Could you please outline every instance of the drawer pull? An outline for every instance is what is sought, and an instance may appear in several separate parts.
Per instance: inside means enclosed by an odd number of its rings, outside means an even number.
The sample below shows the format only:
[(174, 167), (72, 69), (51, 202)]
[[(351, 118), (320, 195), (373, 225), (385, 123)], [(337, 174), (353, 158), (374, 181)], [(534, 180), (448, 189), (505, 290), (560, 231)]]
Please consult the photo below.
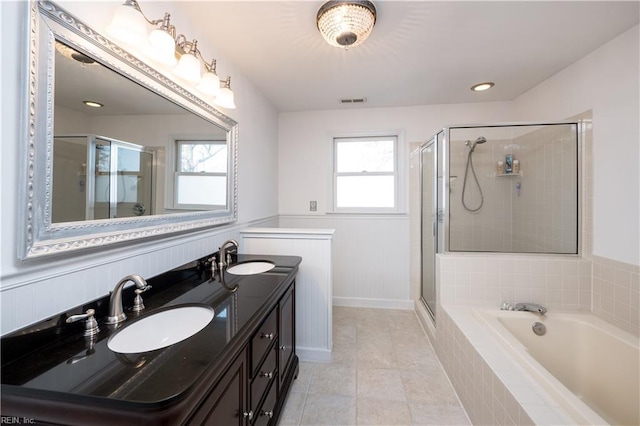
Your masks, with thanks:
[(268, 411), (264, 411), (264, 410), (260, 412), (260, 416), (265, 416), (271, 418), (273, 417), (273, 412), (272, 410)]
[(280, 346), (280, 348), (282, 351), (286, 351), (286, 349), (287, 349), (285, 345), (281, 345), (283, 346)]
[(260, 372), (259, 376), (262, 377), (269, 379), (271, 379), (273, 376), (273, 372)]
[(251, 421), (253, 418), (253, 411), (248, 411), (250, 412), (245, 412), (243, 413), (243, 417), (246, 418)]
[(275, 334), (273, 333), (261, 333), (260, 337), (263, 338), (270, 340), (274, 340), (273, 339), (275, 336)]

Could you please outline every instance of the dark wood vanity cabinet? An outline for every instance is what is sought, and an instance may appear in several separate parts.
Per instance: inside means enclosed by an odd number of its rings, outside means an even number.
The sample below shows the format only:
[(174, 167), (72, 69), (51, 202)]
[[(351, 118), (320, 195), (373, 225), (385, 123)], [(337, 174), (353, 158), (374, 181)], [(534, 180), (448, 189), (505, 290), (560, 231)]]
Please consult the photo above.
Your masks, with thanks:
[(295, 354), (295, 286), (293, 283), (263, 320), (235, 360), (214, 387), (188, 423), (202, 425), (215, 425), (264, 426), (276, 424), (283, 408), (287, 393), (298, 370), (298, 360)]
[(246, 399), (248, 370), (247, 365), (247, 352), (245, 348), (236, 359), (231, 366), (225, 373), (216, 386), (206, 398), (201, 407), (191, 419), (189, 423), (201, 425), (209, 425), (242, 426), (246, 423), (244, 413), (247, 413), (247, 397)]

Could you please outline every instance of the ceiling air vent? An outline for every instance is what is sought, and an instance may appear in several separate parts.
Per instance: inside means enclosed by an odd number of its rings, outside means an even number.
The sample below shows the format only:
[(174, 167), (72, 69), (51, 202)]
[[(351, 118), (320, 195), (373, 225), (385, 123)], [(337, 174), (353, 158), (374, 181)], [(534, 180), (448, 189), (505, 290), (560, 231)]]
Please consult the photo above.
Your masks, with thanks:
[(342, 104), (351, 104), (364, 103), (366, 102), (366, 98), (356, 98), (352, 99), (341, 99), (340, 102)]

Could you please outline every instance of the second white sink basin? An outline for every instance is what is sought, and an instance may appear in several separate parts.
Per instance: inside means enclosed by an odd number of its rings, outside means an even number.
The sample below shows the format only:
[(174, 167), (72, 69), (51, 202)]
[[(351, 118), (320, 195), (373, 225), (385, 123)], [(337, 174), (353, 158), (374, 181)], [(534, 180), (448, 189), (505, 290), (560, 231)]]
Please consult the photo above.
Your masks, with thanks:
[(112, 351), (120, 353), (142, 353), (166, 347), (187, 339), (201, 330), (209, 324), (214, 317), (214, 311), (211, 307), (204, 305), (188, 305), (169, 308), (150, 315), (126, 326), (109, 338), (107, 345)]
[(251, 275), (266, 272), (274, 268), (275, 264), (271, 262), (267, 261), (248, 261), (233, 265), (227, 268), (225, 271), (233, 275)]

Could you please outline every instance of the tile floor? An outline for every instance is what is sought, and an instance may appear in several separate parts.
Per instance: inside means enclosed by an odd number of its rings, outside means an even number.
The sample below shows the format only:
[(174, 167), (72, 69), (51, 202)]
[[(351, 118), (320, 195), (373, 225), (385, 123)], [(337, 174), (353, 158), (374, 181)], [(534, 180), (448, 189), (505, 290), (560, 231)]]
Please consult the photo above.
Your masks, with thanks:
[(413, 311), (360, 308), (333, 307), (333, 355), (331, 363), (301, 362), (299, 375), (290, 392), (279, 425), (470, 425), (469, 421)]

